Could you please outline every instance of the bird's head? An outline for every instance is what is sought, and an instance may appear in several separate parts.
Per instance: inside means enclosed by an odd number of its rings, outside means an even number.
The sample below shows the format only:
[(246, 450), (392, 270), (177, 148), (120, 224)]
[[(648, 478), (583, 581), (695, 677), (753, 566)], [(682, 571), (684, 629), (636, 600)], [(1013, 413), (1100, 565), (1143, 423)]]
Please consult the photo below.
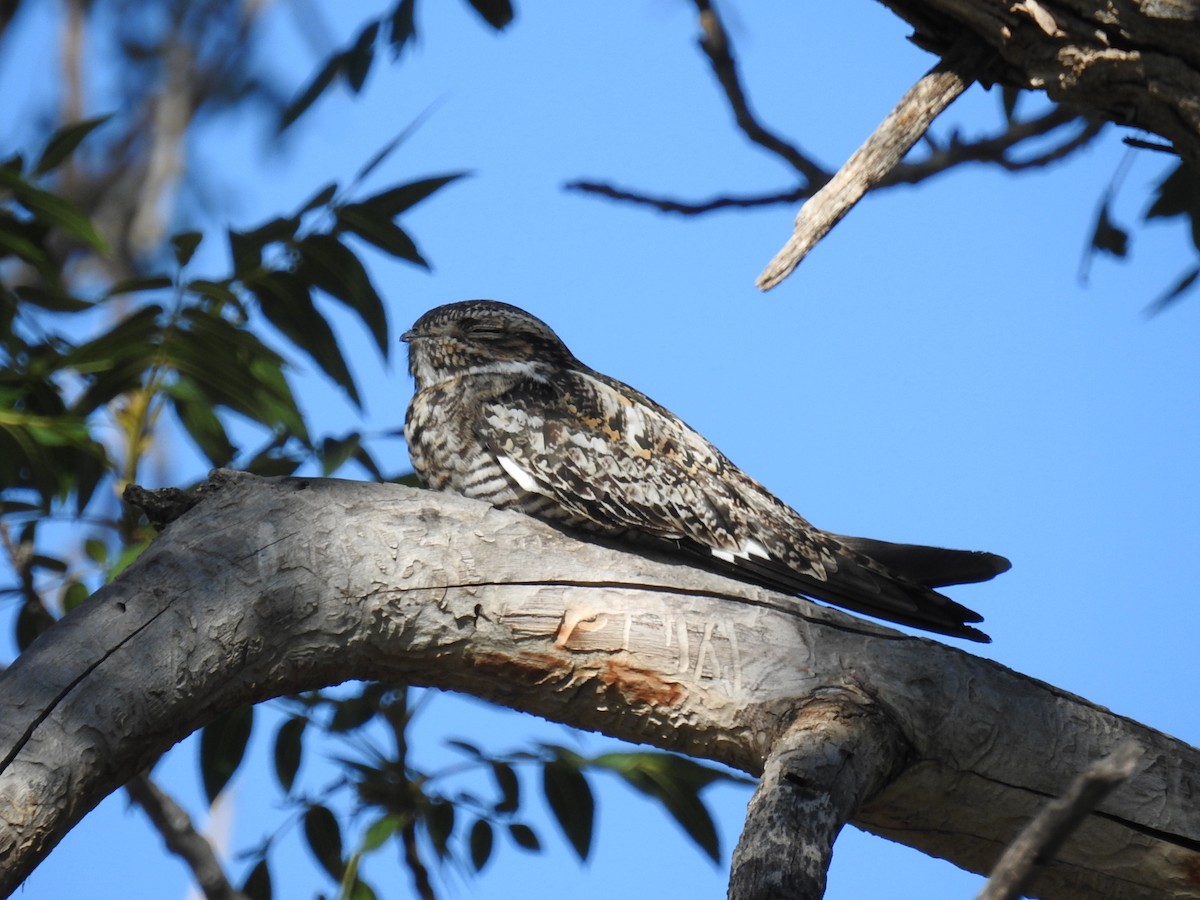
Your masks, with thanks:
[(531, 373), (535, 368), (561, 366), (574, 367), (580, 364), (550, 327), (534, 316), (515, 306), (491, 300), (471, 300), (440, 306), (422, 315), (400, 339), (409, 344), (409, 370), (420, 389), (469, 372)]

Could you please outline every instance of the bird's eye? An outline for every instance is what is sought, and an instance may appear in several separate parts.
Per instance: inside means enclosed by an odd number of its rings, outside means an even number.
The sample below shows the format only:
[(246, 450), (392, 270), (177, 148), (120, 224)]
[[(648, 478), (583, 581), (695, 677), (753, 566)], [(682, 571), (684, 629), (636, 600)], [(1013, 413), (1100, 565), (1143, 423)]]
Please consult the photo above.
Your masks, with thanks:
[(466, 329), (467, 334), (474, 338), (491, 339), (503, 336), (506, 330), (499, 324), (486, 321), (476, 321), (474, 322), (466, 323)]

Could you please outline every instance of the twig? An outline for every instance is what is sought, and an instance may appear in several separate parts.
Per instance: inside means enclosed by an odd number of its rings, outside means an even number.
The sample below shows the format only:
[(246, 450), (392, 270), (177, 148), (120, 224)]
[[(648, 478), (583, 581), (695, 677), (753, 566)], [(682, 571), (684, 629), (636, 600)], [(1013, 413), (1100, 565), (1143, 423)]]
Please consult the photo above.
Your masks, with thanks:
[(749, 208), (802, 200), (812, 195), (814, 188), (803, 186), (784, 193), (738, 197), (734, 196), (718, 196), (705, 201), (692, 202), (644, 194), (619, 188), (608, 184), (593, 182), (575, 181), (563, 185), (564, 189), (594, 194), (611, 199), (651, 207), (660, 211), (685, 215), (697, 215), (724, 209)]
[(1094, 138), (1103, 127), (1104, 122), (1088, 121), (1080, 132), (1057, 146), (1027, 159), (1011, 159), (1007, 153), (1019, 144), (1036, 137), (1040, 137), (1079, 119), (1079, 114), (1069, 107), (1057, 106), (1037, 118), (1013, 123), (1002, 133), (975, 141), (952, 141), (947, 147), (934, 147), (924, 159), (898, 165), (879, 183), (878, 187), (918, 183), (965, 162), (990, 162), (1010, 172), (1022, 171), (1043, 166), (1062, 158)]
[[(407, 700), (408, 692), (407, 686), (397, 685), (398, 693), (393, 701), (381, 705), (381, 713), (391, 728), (396, 746), (395, 771), (403, 781), (402, 795), (408, 803), (418, 789), (408, 781), (408, 753), (407, 730), (410, 719)], [(406, 810), (400, 830), (405, 862), (413, 879), (413, 886), (421, 900), (436, 900), (436, 895), (431, 883), (427, 867), (421, 858), (417, 839), (415, 803)]]
[[(1103, 128), (1103, 122), (1090, 122), (1078, 133), (1057, 146), (1027, 159), (1011, 159), (1008, 153), (1024, 141), (1043, 136), (1078, 119), (1078, 114), (1066, 108), (1058, 107), (1040, 117), (1013, 123), (1001, 133), (974, 141), (953, 141), (944, 147), (929, 141), (931, 152), (923, 159), (898, 164), (875, 188), (882, 188), (919, 183), (967, 162), (990, 163), (1011, 172), (1024, 171), (1050, 164), (1091, 141)], [(609, 199), (650, 207), (659, 211), (683, 215), (699, 215), (727, 209), (744, 209), (796, 202), (812, 196), (816, 189), (805, 184), (785, 191), (751, 195), (721, 195), (705, 200), (692, 201), (643, 193), (601, 182), (574, 181), (564, 184), (563, 189), (597, 195)]]
[(693, 0), (699, 13), (702, 32), (699, 45), (708, 58), (711, 67), (734, 113), (736, 122), (748, 139), (783, 159), (806, 179), (809, 192), (828, 181), (831, 175), (794, 146), (766, 129), (750, 110), (749, 103), (741, 84), (728, 35), (716, 11), (708, 0)]
[(1143, 752), (1136, 742), (1128, 741), (1108, 756), (1094, 763), (1075, 780), (1064, 796), (1049, 803), (1022, 831), (1008, 847), (997, 863), (988, 882), (976, 900), (1017, 900), (1027, 889), (1037, 873), (1037, 866), (1052, 859), (1059, 848), (1085, 818), (1109, 793), (1134, 774)]
[(876, 130), (842, 167), (834, 177), (801, 207), (792, 236), (759, 277), (757, 284), (762, 291), (774, 287), (789, 274), (825, 234), (871, 189), (880, 183), (898, 164), (908, 150), (919, 140), (939, 114), (974, 81), (978, 65), (971, 55), (951, 52), (912, 87)]
[(246, 895), (234, 888), (224, 873), (209, 841), (197, 831), (188, 813), (144, 773), (136, 776), (126, 784), (126, 789), (133, 801), (143, 809), (163, 838), (169, 850), (183, 860), (190, 868), (197, 884), (208, 900), (247, 900)]

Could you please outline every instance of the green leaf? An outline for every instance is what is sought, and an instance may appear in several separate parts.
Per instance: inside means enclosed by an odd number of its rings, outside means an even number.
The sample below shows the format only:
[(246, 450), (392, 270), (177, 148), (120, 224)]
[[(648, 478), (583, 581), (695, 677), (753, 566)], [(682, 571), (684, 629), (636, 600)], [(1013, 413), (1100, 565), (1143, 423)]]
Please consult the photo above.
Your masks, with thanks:
[(414, 40), (417, 36), (415, 24), (415, 0), (400, 0), (393, 10), (388, 23), (387, 39), (390, 47), (393, 61), (398, 59), (410, 40)]
[(1157, 187), (1155, 200), (1145, 214), (1145, 219), (1164, 218), (1194, 213), (1200, 205), (1200, 178), (1181, 160)]
[(23, 651), (43, 632), (53, 625), (55, 620), (40, 600), (35, 597), (25, 601), (22, 605), (15, 622), (15, 639), (18, 650)]
[(301, 350), (308, 354), (333, 381), (343, 388), (356, 406), (361, 408), (361, 400), (344, 358), (328, 323), (315, 307), (306, 282), (291, 272), (271, 271), (246, 279), (245, 286), (254, 293), (266, 318)]
[(333, 813), (323, 805), (315, 804), (308, 809), (304, 817), (304, 833), (309, 846), (318, 862), (335, 881), (340, 882), (345, 869), (342, 851), (342, 839), (339, 825)]
[(440, 798), (433, 798), (430, 802), (424, 818), (425, 826), (435, 850), (439, 858), (444, 859), (449, 855), (449, 839), (453, 831), (455, 816), (455, 809), (453, 804)]
[(108, 559), (108, 549), (106, 544), (102, 541), (95, 538), (89, 538), (85, 540), (84, 547), (85, 555), (94, 562), (102, 566), (106, 564)]
[(386, 481), (374, 459), (364, 447), (358, 446), (353, 455), (354, 460), (368, 472), (375, 481), (380, 482)]
[(361, 727), (371, 720), (379, 711), (378, 698), (372, 694), (364, 691), (360, 696), (334, 701), (334, 714), (328, 726), (330, 731), (336, 733), (345, 733)]
[(106, 574), (106, 583), (110, 582), (118, 576), (142, 554), (150, 545), (149, 539), (130, 544), (122, 548)]
[(325, 92), (342, 70), (343, 66), (343, 57), (340, 52), (329, 57), (314, 77), (295, 99), (284, 108), (278, 126), (278, 131), (282, 132), (292, 125)]
[(1181, 161), (1158, 186), (1156, 199), (1145, 214), (1145, 219), (1172, 217), (1184, 214), (1190, 218), (1193, 242), (1196, 248), (1200, 250), (1200, 174), (1185, 162)]
[(229, 282), (218, 282), (202, 279), (195, 279), (184, 284), (185, 290), (218, 302), (233, 305), (240, 308), (241, 304), (236, 295), (229, 286)]
[(201, 773), (207, 799), (211, 805), (233, 775), (242, 761), (252, 728), (253, 720), (253, 706), (243, 705), (229, 711), (203, 728), (200, 745), (200, 761)]
[(369, 275), (357, 257), (334, 236), (325, 234), (313, 234), (300, 241), (295, 247), (301, 259), (296, 273), (300, 278), (308, 280), (327, 294), (339, 300), (358, 316), (371, 333), (385, 357), (390, 348), (386, 312), (383, 302), (370, 280)]
[(327, 438), (323, 441), (318, 454), (321, 461), (323, 475), (327, 477), (333, 474), (349, 459), (356, 453), (359, 448), (361, 437), (356, 431), (342, 438)]
[(57, 228), (101, 255), (110, 255), (107, 246), (88, 216), (73, 202), (37, 187), (28, 182), (8, 169), (0, 167), (0, 186), (7, 187), (12, 193), (14, 198), (40, 222), (49, 227)]
[(1200, 277), (1200, 266), (1187, 273), (1170, 289), (1151, 304), (1147, 312), (1151, 315), (1157, 314), (1173, 304), (1195, 285)]
[(71, 580), (64, 585), (61, 591), (59, 601), (64, 612), (69, 612), (81, 605), (90, 596), (90, 592), (85, 585), (75, 580)]
[(137, 310), (117, 323), (106, 332), (70, 351), (63, 359), (64, 368), (72, 367), (84, 374), (92, 372), (108, 373), (122, 363), (133, 362), (143, 369), (147, 369), (154, 363), (163, 328), (159, 320), (162, 308), (154, 303)]
[(71, 313), (80, 312), (90, 309), (95, 305), (93, 301), (82, 299), (58, 290), (48, 290), (38, 286), (30, 285), (22, 285), (15, 288), (14, 292), (21, 302), (37, 306), (43, 309), (54, 312)]
[(323, 187), (310, 198), (300, 209), (297, 214), (301, 216), (329, 203), (337, 193), (338, 187), (337, 182), (330, 182)]
[(272, 900), (272, 887), (270, 875), (266, 859), (264, 858), (259, 861), (249, 874), (240, 890), (251, 900)]
[(658, 800), (700, 848), (715, 861), (719, 860), (718, 836), (710, 814), (699, 796), (701, 790), (713, 781), (731, 778), (721, 771), (673, 754), (650, 752), (607, 753), (592, 760), (592, 764), (619, 774), (626, 782), (641, 792)]
[(1116, 225), (1110, 218), (1107, 199), (1101, 206), (1094, 229), (1091, 241), (1092, 248), (1123, 258), (1128, 252), (1128, 232)]
[(385, 216), (377, 215), (360, 207), (351, 205), (338, 210), (337, 215), (338, 228), (354, 234), (394, 257), (408, 261), (427, 269), (431, 268), (409, 235), (399, 226)]
[(491, 768), (502, 798), (494, 807), (494, 811), (498, 814), (512, 813), (518, 809), (520, 800), (519, 782), (513, 767), (507, 763), (497, 760), (491, 760)]
[(74, 122), (59, 129), (52, 135), (42, 152), (33, 170), (35, 176), (44, 175), (61, 165), (90, 133), (113, 117), (111, 113), (101, 116)]
[(202, 240), (203, 234), (196, 231), (189, 231), (172, 235), (170, 240), (178, 265), (182, 268), (188, 264)]
[(469, 846), (472, 865), (476, 871), (481, 871), (487, 863), (490, 858), (493, 847), (494, 839), (493, 830), (489, 822), (481, 818), (476, 820), (471, 829), (469, 837)]
[(211, 406), (224, 405), (272, 429), (283, 427), (307, 443), (308, 439), (305, 425), (282, 370), (283, 360), (246, 327), (232, 324), (215, 311), (193, 307), (184, 310), (180, 317), (183, 328), (172, 330), (165, 354), (180, 373), (190, 378)]
[(110, 285), (103, 295), (106, 299), (120, 295), (159, 290), (171, 287), (173, 282), (169, 276), (163, 275), (139, 276), (120, 280)]
[(536, 852), (541, 852), (541, 847), (540, 842), (535, 832), (528, 825), (521, 823), (510, 823), (508, 826), (509, 833), (515, 843), (523, 849)]
[(363, 853), (369, 853), (379, 848), (399, 830), (402, 824), (401, 817), (394, 815), (386, 815), (374, 822), (367, 830), (363, 840)]
[(468, 172), (456, 172), (423, 179), (388, 189), (346, 207), (363, 207), (390, 219), (410, 209), (443, 187), (465, 176)]
[(181, 424), (212, 466), (219, 467), (227, 466), (237, 454), (237, 449), (231, 442), (222, 423), (216, 415), (198, 384), (190, 378), (182, 377), (167, 387), (166, 393), (172, 400), (172, 406)]
[(561, 828), (581, 860), (586, 860), (590, 851), (594, 819), (594, 799), (586, 779), (575, 764), (561, 757), (546, 762), (543, 769), (543, 787), (546, 798)]
[(514, 10), (509, 0), (467, 0), (470, 4), (481, 17), (494, 29), (501, 30), (511, 23), (514, 17)]
[(302, 717), (292, 717), (281, 725), (276, 734), (273, 754), (275, 774), (284, 792), (290, 793), (301, 762), (303, 745), (302, 739), (308, 720)]
[(343, 69), (352, 92), (356, 94), (360, 92), (365, 82), (374, 58), (374, 44), (380, 28), (380, 22), (376, 20), (367, 24), (360, 32), (353, 46), (344, 54)]

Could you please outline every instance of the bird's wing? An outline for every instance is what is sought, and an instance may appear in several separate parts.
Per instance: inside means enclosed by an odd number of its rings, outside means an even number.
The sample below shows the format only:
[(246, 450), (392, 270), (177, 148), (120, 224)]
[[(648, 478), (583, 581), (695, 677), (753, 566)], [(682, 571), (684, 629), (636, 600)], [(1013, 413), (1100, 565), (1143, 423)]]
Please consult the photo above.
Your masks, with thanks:
[(981, 621), (974, 612), (873, 560), (863, 552), (814, 527), (735, 466), (709, 442), (673, 414), (627, 385), (591, 371), (572, 371), (553, 379), (521, 378), (509, 392), (484, 405), (479, 436), (511, 478), (525, 490), (549, 498), (559, 519), (580, 522), (606, 533), (633, 531), (673, 542), (706, 558), (709, 565), (775, 590), (809, 596), (892, 621), (975, 640), (987, 638), (964, 623)]

